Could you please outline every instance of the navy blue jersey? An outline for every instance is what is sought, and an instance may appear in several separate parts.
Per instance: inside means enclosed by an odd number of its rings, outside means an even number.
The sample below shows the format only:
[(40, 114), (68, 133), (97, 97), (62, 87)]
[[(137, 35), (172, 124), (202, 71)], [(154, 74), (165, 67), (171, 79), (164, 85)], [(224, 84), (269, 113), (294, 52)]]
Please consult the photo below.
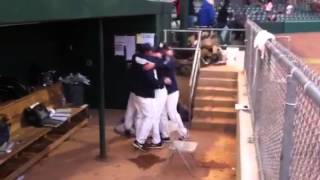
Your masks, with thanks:
[(165, 57), (164, 61), (163, 65), (164, 64), (166, 68), (165, 69), (164, 76), (170, 78), (170, 80), (173, 82), (169, 85), (166, 85), (166, 86), (168, 93), (169, 94), (170, 94), (177, 91), (178, 89), (178, 87), (176, 77), (176, 68), (175, 59), (172, 57)]
[(167, 67), (164, 64), (164, 63), (163, 59), (162, 59), (155, 57), (150, 57), (149, 59), (151, 62), (156, 64), (156, 70), (159, 83), (159, 88), (163, 88), (164, 86), (164, 75)]
[[(158, 80), (155, 76), (154, 70), (151, 70), (147, 71), (143, 69), (143, 64), (140, 64), (136, 63), (135, 58), (138, 57), (142, 57), (142, 55), (137, 54), (133, 56), (133, 58), (132, 65), (130, 71), (130, 90), (135, 94), (142, 97), (149, 98), (154, 98), (155, 96), (154, 90), (158, 88), (159, 88), (160, 85)], [(148, 57), (143, 57), (146, 58), (148, 61)]]
[(166, 65), (164, 64), (164, 60), (157, 57), (151, 56), (150, 56), (143, 55), (138, 57), (142, 58), (144, 59), (139, 62), (139, 63), (143, 63), (147, 62), (145, 61), (150, 62), (155, 64), (156, 74), (157, 72), (157, 77), (159, 85), (159, 88), (163, 88), (164, 86), (164, 74), (167, 69)]

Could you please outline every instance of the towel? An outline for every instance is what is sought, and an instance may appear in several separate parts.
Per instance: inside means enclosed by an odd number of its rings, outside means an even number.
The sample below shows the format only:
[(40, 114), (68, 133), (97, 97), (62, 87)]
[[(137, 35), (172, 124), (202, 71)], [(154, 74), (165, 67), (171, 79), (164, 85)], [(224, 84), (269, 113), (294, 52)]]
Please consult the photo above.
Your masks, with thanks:
[(265, 49), (265, 45), (267, 41), (271, 39), (274, 40), (275, 38), (275, 36), (267, 31), (266, 30), (263, 30), (259, 31), (254, 40), (254, 48), (258, 48), (260, 50), (261, 54), (261, 58), (264, 58)]

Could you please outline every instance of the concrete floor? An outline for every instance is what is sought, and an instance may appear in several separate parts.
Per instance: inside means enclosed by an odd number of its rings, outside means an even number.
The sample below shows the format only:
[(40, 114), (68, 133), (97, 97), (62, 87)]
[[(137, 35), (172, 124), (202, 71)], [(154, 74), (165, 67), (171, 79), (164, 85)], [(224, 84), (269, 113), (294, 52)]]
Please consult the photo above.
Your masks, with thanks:
[(159, 150), (155, 150), (145, 153), (136, 150), (130, 145), (133, 140), (118, 136), (113, 131), (113, 126), (119, 119), (123, 115), (124, 111), (116, 110), (106, 110), (106, 118), (107, 127), (106, 131), (108, 144), (108, 159), (105, 161), (101, 161), (96, 158), (99, 153), (99, 145), (98, 120), (96, 111), (92, 113), (92, 118), (87, 126), (78, 131), (67, 141), (62, 144), (46, 158), (42, 160), (25, 174), (25, 180), (128, 180), (138, 180), (142, 179), (147, 180), (159, 179), (174, 180), (178, 179), (229, 180), (235, 179), (236, 169), (235, 170), (236, 158), (236, 142), (234, 129), (222, 128), (218, 129), (213, 132), (194, 130), (191, 131), (191, 140), (197, 141), (199, 144), (194, 155), (194, 162), (191, 157), (186, 155), (195, 167), (194, 172), (195, 177), (191, 177), (178, 155), (176, 155), (171, 164), (168, 164), (168, 159), (170, 152), (168, 145), (163, 149)]

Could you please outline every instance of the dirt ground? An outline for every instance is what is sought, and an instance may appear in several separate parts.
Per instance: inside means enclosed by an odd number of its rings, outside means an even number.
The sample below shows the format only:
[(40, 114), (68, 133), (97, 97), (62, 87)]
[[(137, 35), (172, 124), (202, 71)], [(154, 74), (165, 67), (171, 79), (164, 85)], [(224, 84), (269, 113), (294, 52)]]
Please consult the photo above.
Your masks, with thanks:
[(320, 72), (320, 53), (319, 48), (320, 50), (320, 43), (319, 45), (320, 39), (320, 33), (318, 32), (313, 32), (309, 33), (294, 33), (282, 34), (279, 36), (286, 36), (291, 38), (287, 39), (289, 38), (278, 38), (276, 39), (289, 49), (295, 54), (299, 57), (301, 57), (305, 62), (307, 64), (313, 69), (318, 72)]
[[(218, 180), (234, 180), (236, 171), (236, 139), (234, 129), (230, 129), (222, 127), (213, 132), (208, 131), (192, 130), (190, 134), (191, 140), (197, 142), (198, 146), (194, 154), (194, 158), (189, 154), (184, 155), (193, 166), (193, 175), (192, 177), (178, 155), (175, 155), (171, 163), (169, 163), (169, 158), (172, 153), (167, 144), (165, 148), (158, 150), (153, 150), (147, 153), (143, 153), (134, 149), (131, 145), (134, 139), (127, 139), (116, 134), (112, 131), (114, 126), (124, 114), (124, 110), (106, 110), (106, 132), (107, 138), (108, 158), (104, 161), (99, 160), (97, 157), (99, 153), (99, 135), (98, 116), (96, 111), (91, 111), (92, 117), (88, 125), (77, 132), (67, 141), (62, 144), (47, 157), (38, 163), (25, 174), (25, 180), (129, 180), (155, 180), (159, 179), (172, 180), (176, 180), (181, 179), (185, 180), (192, 179), (198, 179), (207, 180), (211, 179)], [(189, 77), (181, 76), (177, 76), (180, 90), (180, 102), (185, 105), (188, 105), (189, 93)]]
[(194, 158), (189, 154), (185, 154), (185, 156), (193, 166), (193, 178), (188, 172), (179, 156), (175, 155), (172, 163), (169, 163), (168, 158), (172, 151), (167, 146), (160, 150), (155, 150), (145, 153), (135, 150), (131, 145), (133, 139), (128, 139), (118, 135), (113, 132), (113, 127), (125, 111), (115, 110), (107, 110), (105, 115), (107, 127), (106, 131), (107, 137), (108, 158), (104, 161), (97, 159), (99, 152), (99, 146), (98, 119), (96, 110), (92, 112), (92, 117), (88, 125), (77, 132), (67, 141), (62, 144), (47, 157), (38, 163), (25, 174), (25, 180), (103, 180), (107, 179), (114, 180), (139, 180), (143, 179), (147, 180), (160, 179), (172, 180), (181, 179), (198, 179), (231, 180), (235, 179), (236, 143), (234, 130), (223, 127), (213, 132), (194, 130), (191, 131), (191, 140), (198, 142), (198, 146), (194, 154)]

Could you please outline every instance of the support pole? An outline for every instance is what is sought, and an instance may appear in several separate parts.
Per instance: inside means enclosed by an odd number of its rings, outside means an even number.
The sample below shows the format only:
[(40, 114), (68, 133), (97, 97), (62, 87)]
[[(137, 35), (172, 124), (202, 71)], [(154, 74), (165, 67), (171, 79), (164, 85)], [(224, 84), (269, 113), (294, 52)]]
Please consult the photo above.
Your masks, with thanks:
[(285, 115), (285, 120), (283, 128), (285, 130), (283, 131), (282, 148), (280, 166), (280, 180), (289, 180), (290, 178), (290, 167), (292, 159), (291, 154), (293, 147), (293, 132), (294, 126), (295, 110), (296, 106), (297, 90), (297, 82), (292, 78), (292, 74), (287, 77), (287, 90), (286, 101), (285, 112), (284, 117)]
[(99, 154), (100, 159), (106, 159), (106, 146), (105, 127), (105, 93), (104, 74), (104, 47), (103, 28), (103, 21), (101, 18), (99, 21), (99, 45), (100, 65), (100, 90), (100, 94), (98, 97), (100, 101), (99, 112), (99, 130), (100, 150), (100, 156)]

